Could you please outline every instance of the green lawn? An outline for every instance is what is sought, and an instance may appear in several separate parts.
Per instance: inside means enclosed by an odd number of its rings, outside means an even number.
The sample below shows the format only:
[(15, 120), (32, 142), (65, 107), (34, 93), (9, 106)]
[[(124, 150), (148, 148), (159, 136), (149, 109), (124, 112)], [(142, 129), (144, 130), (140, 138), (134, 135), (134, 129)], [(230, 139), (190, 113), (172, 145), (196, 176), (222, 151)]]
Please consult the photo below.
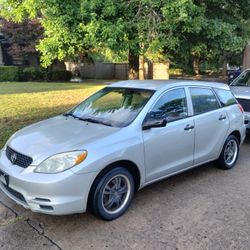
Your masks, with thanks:
[(80, 102), (94, 92), (103, 87), (107, 82), (99, 80), (95, 81), (87, 81), (83, 83), (71, 83), (25, 82), (0, 82), (0, 149), (9, 137), (17, 130), (25, 126), (58, 114), (66, 111)]

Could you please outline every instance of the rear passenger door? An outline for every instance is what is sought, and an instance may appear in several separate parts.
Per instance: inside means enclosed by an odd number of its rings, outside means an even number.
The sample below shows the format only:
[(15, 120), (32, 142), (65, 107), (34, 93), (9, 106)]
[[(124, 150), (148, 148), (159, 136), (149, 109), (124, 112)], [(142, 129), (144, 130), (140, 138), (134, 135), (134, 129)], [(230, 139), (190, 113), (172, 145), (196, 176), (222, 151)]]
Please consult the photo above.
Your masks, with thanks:
[(229, 128), (229, 120), (227, 114), (221, 106), (212, 88), (202, 87), (189, 87), (189, 90), (193, 106), (193, 114), (195, 126), (195, 139), (194, 160), (194, 164), (200, 164), (208, 161), (213, 160), (218, 157), (218, 153), (221, 149), (225, 141), (225, 137)]

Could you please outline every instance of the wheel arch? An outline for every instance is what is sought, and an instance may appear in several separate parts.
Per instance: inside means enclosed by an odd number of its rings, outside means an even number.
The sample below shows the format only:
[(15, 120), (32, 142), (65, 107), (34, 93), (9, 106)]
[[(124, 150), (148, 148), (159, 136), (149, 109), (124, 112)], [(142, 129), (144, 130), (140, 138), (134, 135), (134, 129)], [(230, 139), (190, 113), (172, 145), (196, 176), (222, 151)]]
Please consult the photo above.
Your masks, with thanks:
[(104, 175), (112, 169), (116, 168), (117, 167), (123, 167), (129, 171), (132, 175), (134, 179), (135, 189), (136, 192), (139, 188), (141, 183), (141, 174), (139, 169), (137, 165), (133, 162), (129, 160), (119, 160), (108, 165), (103, 169), (100, 172), (96, 177), (92, 184), (88, 195), (88, 197), (87, 204), (88, 208), (90, 203), (89, 200), (94, 191), (94, 188), (98, 182), (102, 177)]
[(228, 136), (233, 135), (238, 139), (239, 144), (241, 144), (241, 135), (239, 131), (237, 130), (235, 130), (229, 134), (230, 135)]

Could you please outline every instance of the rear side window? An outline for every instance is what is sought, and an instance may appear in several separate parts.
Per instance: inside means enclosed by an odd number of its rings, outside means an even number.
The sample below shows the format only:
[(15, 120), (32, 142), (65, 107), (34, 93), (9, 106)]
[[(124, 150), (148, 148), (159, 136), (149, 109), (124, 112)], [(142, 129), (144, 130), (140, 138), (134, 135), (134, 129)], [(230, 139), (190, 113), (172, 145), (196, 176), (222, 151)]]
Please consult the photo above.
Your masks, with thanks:
[(222, 106), (226, 107), (224, 106), (229, 106), (237, 103), (236, 99), (235, 98), (231, 92), (230, 90), (218, 89), (214, 89), (222, 105)]
[(201, 88), (193, 87), (191, 87), (189, 88), (192, 100), (193, 105), (194, 115), (196, 115), (208, 112), (220, 108), (220, 106), (215, 95), (211, 89)]

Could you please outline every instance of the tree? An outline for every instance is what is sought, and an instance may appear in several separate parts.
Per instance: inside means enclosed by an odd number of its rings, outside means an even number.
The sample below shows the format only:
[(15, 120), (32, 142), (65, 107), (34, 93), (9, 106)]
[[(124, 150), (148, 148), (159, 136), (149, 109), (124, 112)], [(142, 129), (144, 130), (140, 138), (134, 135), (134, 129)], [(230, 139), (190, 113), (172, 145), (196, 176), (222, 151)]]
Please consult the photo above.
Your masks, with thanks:
[[(248, 21), (250, 17), (249, 1), (247, 0), (237, 1), (239, 2), (224, 0), (219, 1), (211, 0), (195, 0), (194, 4), (202, 10), (200, 25), (200, 32), (192, 32), (188, 34), (186, 32), (182, 32), (183, 37), (177, 52), (180, 56), (178, 60), (188, 68), (193, 64), (193, 70), (197, 75), (199, 72), (199, 66), (202, 61), (209, 61), (214, 64), (218, 63), (226, 65), (228, 61), (232, 60), (241, 53), (249, 38), (249, 28)], [(186, 54), (182, 51), (187, 51), (190, 52)]]
[(145, 55), (153, 60), (177, 62), (187, 67), (192, 66), (198, 74), (201, 61), (216, 59), (237, 53), (242, 49), (247, 36), (242, 27), (249, 18), (248, 0), (243, 0), (237, 3), (227, 0), (157, 0), (95, 0), (91, 1), (85, 0), (21, 0), (17, 1), (11, 0), (0, 0), (0, 15), (8, 19), (19, 21), (25, 18), (40, 18), (44, 31), (44, 36), (37, 47), (41, 54), (41, 60), (45, 67), (49, 65), (56, 59), (62, 60), (77, 55), (82, 55), (97, 48), (108, 48), (117, 53), (123, 53), (127, 50), (131, 74), (137, 77), (139, 69), (139, 56)]
[[(147, 50), (154, 52), (163, 50), (163, 47), (173, 47), (175, 43), (173, 28), (168, 24), (168, 20), (163, 21), (164, 15), (168, 14), (164, 5), (168, 4), (175, 8), (171, 2), (147, 0), (142, 1), (136, 0), (124, 1), (120, 0), (116, 1), (106, 0), (107, 1), (95, 0), (90, 2), (86, 0), (77, 1), (41, 0), (36, 1), (32, 0), (23, 0), (18, 2), (11, 0), (4, 0), (1, 5), (0, 15), (12, 20), (20, 21), (27, 17), (31, 18), (40, 17), (41, 23), (45, 30), (44, 37), (41, 41), (38, 47), (42, 54), (42, 61), (44, 66), (48, 66), (55, 58), (61, 60), (67, 57), (97, 47), (108, 47), (115, 51), (120, 51), (129, 50), (131, 55), (136, 55), (145, 54)], [(182, 2), (191, 3), (191, 0), (183, 1)], [(179, 2), (175, 0), (175, 4)]]
[(19, 23), (15, 23), (11, 21), (8, 21), (3, 19), (0, 23), (1, 24), (0, 29), (3, 34), (7, 38), (10, 45), (8, 49), (8, 53), (14, 58), (23, 60), (27, 58), (31, 55), (38, 55), (36, 48), (36, 46), (42, 38), (43, 36), (43, 30), (39, 21), (37, 20), (24, 20), (23, 22)]

